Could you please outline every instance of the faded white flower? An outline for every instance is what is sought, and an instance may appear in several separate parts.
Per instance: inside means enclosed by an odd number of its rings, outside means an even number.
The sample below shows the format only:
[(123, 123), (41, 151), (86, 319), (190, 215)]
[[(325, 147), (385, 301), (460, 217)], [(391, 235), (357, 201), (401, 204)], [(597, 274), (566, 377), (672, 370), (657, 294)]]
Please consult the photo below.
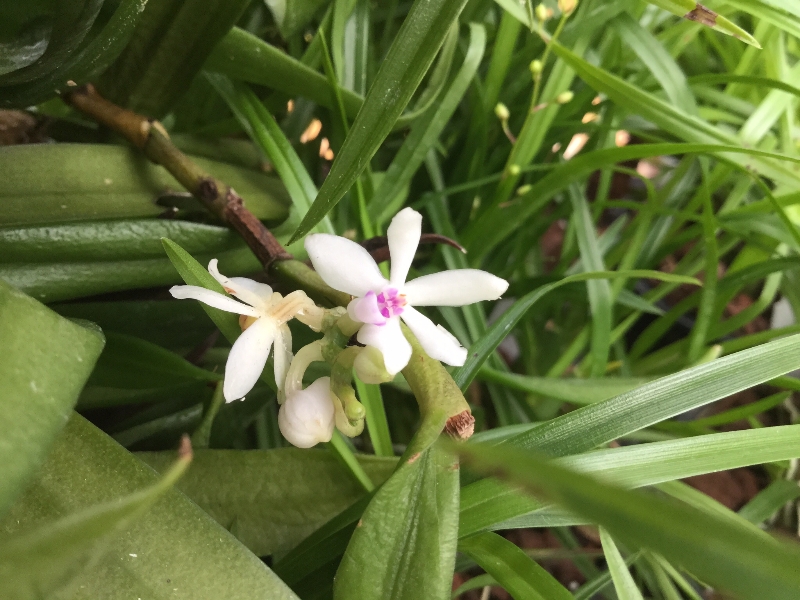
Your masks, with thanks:
[(288, 367), (292, 358), (291, 333), (286, 323), (295, 316), (313, 328), (319, 329), (323, 312), (301, 291), (292, 292), (285, 297), (274, 291), (270, 286), (250, 279), (238, 277), (228, 278), (220, 274), (217, 267), (217, 259), (212, 259), (208, 267), (209, 273), (219, 282), (228, 293), (242, 302), (202, 287), (189, 285), (175, 286), (170, 289), (172, 296), (179, 299), (194, 299), (221, 310), (241, 315), (239, 321), (243, 331), (232, 347), (226, 364), (223, 394), (227, 402), (242, 398), (252, 389), (262, 373), (274, 342), (274, 373), (277, 386), (282, 389)]
[(316, 270), (325, 282), (335, 289), (356, 297), (347, 306), (350, 317), (363, 324), (357, 335), (358, 341), (381, 351), (386, 369), (392, 376), (403, 369), (411, 358), (411, 348), (400, 327), (400, 318), (405, 322), (431, 357), (454, 366), (463, 366), (467, 353), (454, 336), (416, 310), (413, 306), (461, 306), (484, 300), (495, 300), (509, 287), (506, 281), (484, 271), (473, 269), (460, 269), (431, 274), (405, 282), (421, 236), (421, 214), (410, 208), (405, 208), (394, 217), (387, 231), (391, 262), (390, 280), (385, 279), (369, 253), (358, 244), (345, 238), (328, 234), (312, 234), (306, 238), (305, 247)]

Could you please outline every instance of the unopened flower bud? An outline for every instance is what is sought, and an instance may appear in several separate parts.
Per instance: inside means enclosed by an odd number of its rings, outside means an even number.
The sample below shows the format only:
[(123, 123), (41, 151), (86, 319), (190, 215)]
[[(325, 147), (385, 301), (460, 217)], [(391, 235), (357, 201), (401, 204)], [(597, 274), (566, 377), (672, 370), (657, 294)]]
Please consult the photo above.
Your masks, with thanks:
[(561, 104), (566, 104), (572, 101), (574, 97), (574, 93), (570, 89), (559, 94), (556, 98), (556, 103)]
[(382, 353), (376, 347), (368, 346), (363, 348), (355, 358), (353, 366), (356, 374), (361, 381), (368, 384), (377, 384), (387, 382), (393, 379), (392, 375), (388, 373), (385, 367)]
[(521, 171), (520, 166), (516, 164), (511, 164), (507, 169), (507, 170), (510, 175), (515, 176), (519, 175)]
[(574, 11), (577, 5), (577, 0), (558, 0), (558, 5), (559, 9), (562, 13), (566, 15), (571, 15)]
[(495, 107), (494, 111), (497, 117), (502, 121), (506, 121), (510, 118), (510, 113), (507, 107), (502, 103), (497, 103)]
[(541, 22), (547, 21), (548, 15), (548, 9), (544, 4), (540, 3), (535, 8), (535, 15), (537, 19)]
[(534, 75), (540, 75), (543, 69), (543, 64), (541, 60), (535, 59), (529, 64), (529, 68), (530, 72)]
[(279, 411), (278, 422), (281, 433), (293, 445), (302, 448), (310, 448), (318, 443), (330, 441), (332, 437), (334, 426), (334, 400), (330, 391), (330, 377), (322, 377), (310, 385), (306, 389), (295, 391), (289, 394)]
[(516, 192), (517, 196), (522, 196), (526, 194), (532, 189), (532, 185), (530, 184), (525, 184), (527, 185), (520, 186), (517, 190)]

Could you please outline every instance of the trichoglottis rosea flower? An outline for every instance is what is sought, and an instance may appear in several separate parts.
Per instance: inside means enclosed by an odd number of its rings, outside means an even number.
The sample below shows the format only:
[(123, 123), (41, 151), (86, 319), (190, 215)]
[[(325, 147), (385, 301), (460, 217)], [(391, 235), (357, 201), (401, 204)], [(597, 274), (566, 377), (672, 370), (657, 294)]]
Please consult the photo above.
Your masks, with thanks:
[(292, 359), (292, 345), (291, 334), (287, 322), (296, 317), (317, 331), (321, 324), (323, 310), (315, 305), (303, 291), (295, 291), (284, 297), (265, 284), (241, 277), (228, 278), (219, 273), (216, 258), (209, 262), (208, 271), (235, 299), (205, 288), (191, 285), (174, 286), (169, 290), (173, 297), (180, 299), (195, 299), (215, 308), (240, 315), (239, 322), (243, 332), (234, 343), (227, 360), (223, 388), (223, 394), (227, 402), (242, 398), (251, 390), (261, 374), (274, 344), (274, 372), (276, 384), (279, 390), (283, 388), (286, 372)]
[(484, 300), (496, 300), (509, 287), (506, 281), (489, 273), (474, 269), (450, 270), (423, 276), (407, 282), (407, 276), (421, 237), (421, 214), (410, 208), (405, 208), (394, 217), (387, 231), (391, 263), (389, 280), (385, 278), (369, 253), (360, 245), (343, 237), (327, 234), (313, 234), (306, 237), (305, 246), (315, 270), (330, 287), (355, 297), (346, 307), (352, 320), (363, 323), (356, 337), (360, 343), (377, 348), (382, 354), (386, 370), (393, 375), (406, 367), (411, 355), (411, 346), (402, 333), (400, 319), (404, 321), (430, 356), (450, 365), (459, 366), (464, 364), (468, 352), (453, 335), (416, 310), (414, 306), (461, 306)]

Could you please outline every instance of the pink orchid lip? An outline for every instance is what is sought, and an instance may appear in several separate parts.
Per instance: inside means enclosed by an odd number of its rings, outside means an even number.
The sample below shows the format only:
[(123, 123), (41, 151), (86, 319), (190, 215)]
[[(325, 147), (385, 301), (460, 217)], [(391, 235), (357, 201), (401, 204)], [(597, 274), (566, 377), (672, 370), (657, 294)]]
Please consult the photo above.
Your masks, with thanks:
[(381, 326), (385, 325), (392, 317), (398, 316), (403, 313), (403, 308), (407, 303), (405, 295), (399, 293), (396, 288), (389, 287), (377, 294), (372, 291), (367, 292), (364, 296), (353, 301), (352, 312), (353, 316), (361, 322)]

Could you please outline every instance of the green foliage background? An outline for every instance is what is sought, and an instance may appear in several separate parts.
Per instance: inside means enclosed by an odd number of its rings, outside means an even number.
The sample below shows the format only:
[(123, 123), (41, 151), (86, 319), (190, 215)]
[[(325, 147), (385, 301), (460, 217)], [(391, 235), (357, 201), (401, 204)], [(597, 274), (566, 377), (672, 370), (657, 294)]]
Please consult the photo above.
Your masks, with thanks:
[[(0, 100), (3, 140), (0, 159), (0, 598), (444, 599), (486, 586), (502, 586), (514, 599), (698, 599), (710, 588), (740, 599), (796, 599), (800, 581), (796, 536), (800, 431), (793, 396), (800, 387), (800, 325), (767, 326), (777, 300), (800, 315), (800, 128), (800, 4), (778, 0), (713, 0), (706, 11), (692, 0), (582, 0), (571, 15), (565, 0), (535, 6), (514, 0), (252, 0), (41, 0), (0, 6)], [(501, 303), (429, 310), (471, 351), (465, 366), (446, 371), (429, 358), (422, 375), (379, 386), (356, 383), (368, 416), (365, 434), (311, 450), (288, 449), (279, 432), (271, 367), (246, 400), (221, 406), (215, 390), (239, 324), (231, 314), (169, 299), (164, 287), (183, 282), (214, 287), (204, 266), (215, 257), (225, 275), (254, 275), (262, 266), (240, 238), (210, 217), (168, 172), (61, 100), (58, 94), (90, 82), (108, 99), (161, 121), (174, 144), (205, 170), (237, 189), (251, 211), (301, 260), (303, 236), (313, 231), (343, 234), (360, 241), (384, 234), (391, 217), (405, 205), (424, 213), (426, 231), (456, 239), (468, 253), (446, 246), (423, 246), (413, 268), (418, 276), (447, 268), (482, 268), (511, 282)], [(736, 513), (680, 481), (691, 476), (757, 465), (761, 492)], [(498, 530), (549, 528), (581, 573), (582, 584), (570, 589)], [(437, 438), (459, 388), (470, 402), (478, 433), (464, 445)], [(598, 525), (603, 561), (587, 559), (572, 526)], [(752, 388), (753, 402), (719, 411), (712, 403)], [(182, 434), (192, 434), (194, 461), (174, 456)], [(454, 574), (483, 572), (453, 591)], [(299, 327), (293, 331), (296, 349), (314, 338)], [(300, 139), (314, 118), (322, 129), (314, 139)]]

